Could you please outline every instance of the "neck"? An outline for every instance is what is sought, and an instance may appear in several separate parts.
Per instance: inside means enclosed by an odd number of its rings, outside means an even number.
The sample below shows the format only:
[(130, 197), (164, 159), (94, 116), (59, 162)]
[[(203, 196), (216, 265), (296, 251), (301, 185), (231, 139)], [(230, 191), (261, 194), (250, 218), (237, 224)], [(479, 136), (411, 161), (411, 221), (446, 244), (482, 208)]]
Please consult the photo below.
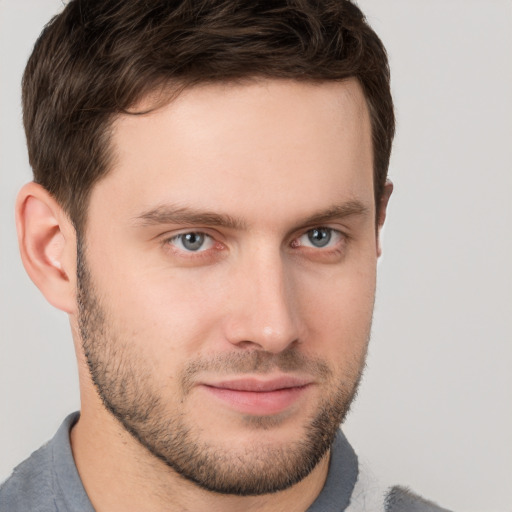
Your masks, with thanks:
[(96, 512), (127, 512), (145, 510), (172, 512), (197, 512), (207, 510), (211, 512), (227, 512), (243, 510), (250, 512), (306, 511), (322, 490), (328, 472), (329, 456), (325, 456), (309, 475), (297, 484), (283, 491), (259, 496), (239, 496), (219, 494), (205, 490), (184, 478), (150, 453), (131, 436), (99, 402), (93, 407), (86, 401), (83, 405), (81, 417), (70, 433), (71, 443), (74, 459), (84, 487)]

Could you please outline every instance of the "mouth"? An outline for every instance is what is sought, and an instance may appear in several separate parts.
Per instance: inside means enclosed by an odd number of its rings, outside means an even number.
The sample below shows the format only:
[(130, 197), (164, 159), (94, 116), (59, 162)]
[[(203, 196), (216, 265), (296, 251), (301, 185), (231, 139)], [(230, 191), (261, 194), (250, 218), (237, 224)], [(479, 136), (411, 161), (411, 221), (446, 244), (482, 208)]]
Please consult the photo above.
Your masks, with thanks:
[(285, 411), (298, 402), (308, 391), (314, 383), (309, 379), (285, 376), (268, 379), (246, 378), (228, 380), (211, 383), (204, 383), (200, 386), (211, 396), (217, 399), (230, 408), (245, 414), (261, 416), (275, 415)]

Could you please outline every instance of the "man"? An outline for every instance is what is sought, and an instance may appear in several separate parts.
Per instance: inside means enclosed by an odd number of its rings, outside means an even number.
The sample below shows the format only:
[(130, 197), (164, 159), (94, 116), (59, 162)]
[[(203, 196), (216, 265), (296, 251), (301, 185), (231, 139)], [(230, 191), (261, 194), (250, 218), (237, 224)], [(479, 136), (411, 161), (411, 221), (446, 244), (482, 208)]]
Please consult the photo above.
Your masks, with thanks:
[(354, 398), (364, 365), (371, 324), (380, 233), (392, 187), (386, 178), (395, 125), (385, 49), (356, 6), (348, 2), (252, 2), (212, 1), (89, 1), (73, 1), (45, 28), (26, 67), (23, 84), (24, 120), (34, 180), (21, 190), (16, 206), (21, 255), (27, 272), (49, 302), (69, 315), (79, 366), (82, 411), (67, 418), (55, 438), (19, 466), (0, 489), (0, 510), (153, 511), (226, 511), (443, 510), (399, 487), (381, 488), (369, 479), (339, 428)]

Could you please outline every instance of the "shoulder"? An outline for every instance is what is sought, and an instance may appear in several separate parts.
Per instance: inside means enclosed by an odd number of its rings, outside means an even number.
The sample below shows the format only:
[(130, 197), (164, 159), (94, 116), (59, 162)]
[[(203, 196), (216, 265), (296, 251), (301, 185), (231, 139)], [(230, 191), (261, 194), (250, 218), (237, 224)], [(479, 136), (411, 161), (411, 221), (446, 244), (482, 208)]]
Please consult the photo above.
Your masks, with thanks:
[[(330, 503), (335, 503), (336, 507), (319, 507), (319, 512), (339, 510), (339, 505), (346, 512), (451, 512), (421, 497), (402, 486), (394, 485), (381, 476), (377, 477), (368, 463), (357, 456), (341, 431), (339, 431), (331, 452), (331, 462), (326, 483), (322, 492), (324, 501), (321, 505), (325, 505), (325, 499), (329, 494), (331, 498)], [(348, 501), (344, 498), (340, 501), (348, 488)], [(310, 512), (317, 509), (312, 507)]]
[(59, 511), (88, 512), (93, 511), (82, 484), (73, 457), (69, 437), (70, 430), (79, 417), (79, 413), (73, 413), (66, 418), (54, 437), (13, 470), (12, 474), (0, 487), (0, 512), (55, 512)]
[(433, 502), (426, 499), (414, 493), (404, 486), (392, 485), (383, 482), (382, 478), (377, 478), (368, 465), (364, 462), (358, 461), (358, 476), (351, 496), (350, 505), (347, 507), (346, 512), (367, 512), (371, 510), (373, 512), (450, 512), (450, 511), (437, 505)]
[(392, 487), (387, 495), (385, 503), (385, 508), (386, 512), (449, 512), (447, 509), (439, 507), (438, 505), (415, 494), (407, 488), (399, 486)]
[(53, 500), (48, 504), (48, 497), (53, 496), (52, 453), (50, 443), (46, 443), (45, 445), (36, 451), (26, 460), (20, 464), (14, 469), (12, 474), (0, 487), (0, 510), (3, 512), (24, 512), (28, 511), (41, 512), (54, 511)]

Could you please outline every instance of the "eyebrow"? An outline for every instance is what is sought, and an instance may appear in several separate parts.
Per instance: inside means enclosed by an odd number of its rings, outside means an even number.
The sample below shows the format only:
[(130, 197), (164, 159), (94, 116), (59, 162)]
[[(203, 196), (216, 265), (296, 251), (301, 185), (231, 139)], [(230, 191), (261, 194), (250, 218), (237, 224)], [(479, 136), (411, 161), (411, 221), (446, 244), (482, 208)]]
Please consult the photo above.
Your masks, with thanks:
[(367, 206), (358, 200), (351, 200), (339, 205), (334, 205), (322, 211), (308, 217), (301, 222), (302, 225), (312, 225), (314, 224), (319, 225), (326, 222), (351, 216), (367, 216), (370, 210)]
[[(170, 205), (162, 205), (157, 207), (143, 212), (134, 218), (135, 224), (143, 227), (148, 226), (169, 224), (188, 225), (193, 226), (198, 225), (223, 227), (235, 230), (247, 230), (247, 223), (242, 219), (226, 214), (220, 214), (215, 212), (200, 210), (188, 207), (181, 207)], [(351, 200), (339, 205), (334, 205), (312, 215), (302, 219), (298, 224), (302, 226), (309, 225), (318, 225), (330, 221), (356, 215), (363, 216), (369, 214), (369, 208), (361, 202), (357, 200)]]
[(223, 227), (235, 230), (241, 230), (246, 229), (246, 223), (241, 219), (225, 214), (219, 214), (214, 212), (199, 210), (188, 207), (173, 207), (171, 204), (154, 208), (144, 212), (137, 216), (134, 220), (138, 225), (147, 226), (165, 224), (194, 225), (202, 225)]

